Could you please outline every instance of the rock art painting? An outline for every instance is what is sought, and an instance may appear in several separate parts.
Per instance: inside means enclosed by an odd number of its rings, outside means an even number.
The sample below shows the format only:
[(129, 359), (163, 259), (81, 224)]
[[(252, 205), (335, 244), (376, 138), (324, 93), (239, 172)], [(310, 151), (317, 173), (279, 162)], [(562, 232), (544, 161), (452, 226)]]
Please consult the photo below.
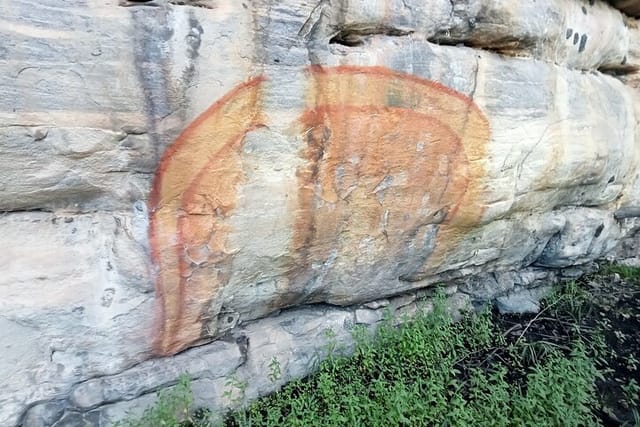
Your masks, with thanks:
[[(287, 256), (291, 261), (285, 279), (293, 291), (288, 298), (281, 299), (274, 309), (305, 301), (305, 283), (318, 279), (316, 265), (326, 266), (324, 274), (353, 278), (353, 286), (358, 286), (358, 277), (369, 278), (368, 272), (378, 269), (391, 277), (409, 280), (419, 271), (435, 267), (457, 240), (482, 219), (483, 161), (490, 131), (487, 120), (471, 99), (438, 83), (379, 67), (308, 67), (305, 108), (291, 126), (299, 143), (300, 166), (292, 180), (294, 207), (291, 211), (293, 230), (282, 231), (291, 236)], [(150, 239), (159, 305), (159, 327), (155, 350), (160, 354), (172, 354), (204, 338), (213, 337), (223, 290), (232, 274), (234, 253), (227, 241), (234, 231), (228, 218), (234, 216), (238, 194), (246, 179), (243, 170), (243, 145), (246, 134), (269, 125), (263, 102), (265, 91), (272, 90), (263, 76), (239, 85), (195, 120), (166, 151), (158, 167), (150, 201)], [(315, 289), (314, 301), (331, 292), (329, 279), (326, 291)]]

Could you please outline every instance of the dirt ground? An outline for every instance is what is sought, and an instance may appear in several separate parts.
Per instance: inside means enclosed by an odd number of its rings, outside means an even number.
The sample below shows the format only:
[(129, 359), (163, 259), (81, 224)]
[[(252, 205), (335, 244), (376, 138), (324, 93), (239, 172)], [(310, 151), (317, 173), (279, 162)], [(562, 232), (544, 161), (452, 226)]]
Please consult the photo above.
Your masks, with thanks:
[[(500, 315), (494, 312), (493, 319), (503, 330), (508, 343), (518, 340), (527, 342), (530, 353), (528, 359), (533, 364), (543, 357), (546, 350), (554, 348), (568, 352), (571, 345), (579, 338), (584, 342), (602, 375), (597, 381), (598, 399), (594, 412), (604, 426), (629, 426), (640, 425), (640, 269), (609, 265), (601, 267), (601, 272), (584, 277), (575, 283), (566, 283), (558, 298), (551, 298), (543, 303), (541, 311), (534, 315)], [(510, 376), (513, 384), (519, 384), (525, 376), (529, 366), (514, 366)], [(487, 361), (509, 358), (506, 350), (502, 349), (490, 355)]]

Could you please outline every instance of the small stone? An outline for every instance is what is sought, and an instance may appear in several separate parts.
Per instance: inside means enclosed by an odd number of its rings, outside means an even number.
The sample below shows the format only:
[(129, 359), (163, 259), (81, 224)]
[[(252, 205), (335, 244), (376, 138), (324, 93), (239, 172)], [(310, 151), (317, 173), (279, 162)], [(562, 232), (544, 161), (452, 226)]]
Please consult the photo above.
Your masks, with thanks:
[(569, 267), (571, 268), (566, 268), (561, 270), (561, 276), (564, 278), (575, 279), (580, 277), (584, 275), (585, 271), (579, 267)]
[(217, 322), (214, 323), (214, 325), (217, 323), (218, 330), (217, 333), (221, 333), (233, 329), (237, 325), (240, 319), (240, 314), (232, 310), (225, 310), (218, 315)]
[(497, 307), (501, 314), (518, 313), (535, 313), (539, 312), (540, 308), (539, 302), (526, 293), (522, 292), (522, 293), (513, 294), (497, 298), (496, 301)]
[(121, 127), (121, 130), (127, 134), (134, 135), (141, 135), (146, 133), (146, 131), (144, 128), (137, 126), (130, 125), (126, 125)]
[(389, 304), (389, 300), (387, 299), (382, 299), (363, 304), (363, 307), (374, 310), (381, 308), (387, 307)]
[(412, 293), (413, 294), (406, 294), (390, 299), (390, 305), (389, 303), (390, 309), (394, 311), (397, 310), (402, 307), (406, 306), (410, 304), (416, 300), (416, 295)]
[(469, 295), (461, 293), (453, 293), (447, 300), (446, 304), (447, 310), (455, 321), (461, 319), (464, 313), (468, 312), (472, 310), (471, 298)]
[(513, 287), (513, 283), (505, 285), (504, 282), (502, 288), (497, 281), (495, 275), (484, 273), (475, 275), (461, 279), (459, 287), (460, 290), (470, 295), (475, 299), (482, 300), (486, 300), (506, 292)]
[(418, 312), (418, 305), (414, 302), (403, 306), (396, 310), (393, 316), (393, 325), (398, 325), (410, 321), (415, 318)]
[(449, 286), (439, 287), (438, 290), (442, 291), (442, 292), (445, 296), (449, 296), (453, 295), (457, 293), (458, 289), (457, 285), (451, 285)]
[(505, 296), (496, 298), (496, 305), (501, 314), (510, 313), (537, 313), (540, 309), (540, 300), (547, 296), (554, 288), (551, 286), (541, 286), (536, 288), (526, 289), (517, 286), (512, 292)]
[(355, 320), (356, 324), (372, 324), (376, 323), (381, 320), (382, 320), (383, 316), (382, 312), (378, 310), (362, 309), (355, 309)]
[(48, 129), (46, 128), (39, 128), (35, 130), (33, 136), (35, 141), (40, 141), (46, 138), (48, 134)]

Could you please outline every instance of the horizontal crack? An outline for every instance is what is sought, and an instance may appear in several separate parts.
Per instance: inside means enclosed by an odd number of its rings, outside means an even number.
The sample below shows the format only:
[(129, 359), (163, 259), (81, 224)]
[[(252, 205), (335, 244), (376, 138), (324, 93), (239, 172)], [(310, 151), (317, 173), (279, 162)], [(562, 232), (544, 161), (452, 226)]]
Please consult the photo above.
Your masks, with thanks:
[(145, 0), (120, 0), (118, 5), (123, 7), (144, 6), (158, 7), (163, 3), (167, 3), (178, 6), (187, 6), (198, 7), (208, 9), (214, 9), (213, 0)]
[[(177, 6), (187, 6), (198, 7), (208, 9), (214, 9), (213, 0), (165, 0), (164, 2)], [(148, 6), (157, 7), (161, 5), (164, 1), (160, 0), (120, 0), (118, 5), (123, 7), (144, 6)]]
[(513, 37), (506, 37), (498, 39), (483, 40), (481, 39), (472, 39), (468, 37), (461, 37), (438, 35), (426, 38), (428, 42), (440, 45), (449, 46), (462, 46), (494, 53), (505, 56), (516, 57), (527, 57), (532, 56), (530, 51), (535, 45), (535, 41)]
[(626, 63), (617, 66), (609, 65), (603, 66), (597, 69), (602, 73), (607, 74), (613, 76), (620, 76), (625, 75), (634, 74), (640, 71), (640, 67), (636, 65), (631, 65)]
[(170, 4), (181, 6), (187, 6), (198, 7), (208, 9), (214, 9), (213, 0), (169, 0)]
[(358, 25), (356, 26), (349, 26), (341, 29), (329, 41), (330, 44), (339, 44), (350, 47), (362, 45), (366, 37), (374, 35), (382, 35), (394, 37), (402, 37), (413, 33), (415, 31), (385, 26), (378, 26)]
[(121, 6), (125, 7), (138, 6), (147, 6), (158, 7), (159, 5), (156, 1), (152, 0), (120, 0), (118, 5)]

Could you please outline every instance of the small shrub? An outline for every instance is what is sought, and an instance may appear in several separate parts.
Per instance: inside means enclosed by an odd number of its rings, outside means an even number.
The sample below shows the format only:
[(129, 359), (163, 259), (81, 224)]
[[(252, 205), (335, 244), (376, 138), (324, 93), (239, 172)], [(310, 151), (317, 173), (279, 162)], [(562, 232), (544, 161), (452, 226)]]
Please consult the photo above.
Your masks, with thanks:
[(622, 279), (636, 284), (640, 284), (640, 267), (636, 267), (627, 265), (619, 264), (606, 264), (603, 269), (604, 272), (610, 274), (618, 274)]
[[(626, 377), (620, 384), (617, 399), (639, 426), (640, 385), (632, 377), (640, 368), (640, 364), (632, 352), (612, 356), (612, 343), (625, 341), (625, 346), (634, 348), (633, 335), (637, 329), (623, 327), (623, 323), (640, 316), (629, 304), (639, 292), (640, 269), (609, 265), (602, 268), (605, 274), (616, 274), (636, 285), (621, 288), (616, 284), (585, 282), (570, 282), (544, 302), (540, 313), (530, 316), (498, 316), (490, 311), (464, 317), (455, 323), (446, 309), (443, 296), (438, 296), (430, 311), (421, 313), (413, 320), (397, 325), (389, 314), (375, 333), (363, 326), (354, 327), (355, 350), (352, 356), (344, 357), (332, 330), (326, 330), (327, 347), (322, 354), (326, 356), (313, 375), (287, 383), (278, 391), (243, 408), (246, 384), (233, 377), (229, 379), (225, 396), (238, 409), (226, 415), (222, 423), (227, 426), (413, 426), (445, 425), (450, 426), (598, 426), (602, 417), (621, 415), (620, 408), (602, 400), (598, 392), (599, 385)], [(123, 424), (127, 426), (163, 426), (202, 427), (216, 425), (209, 416), (190, 417), (180, 425), (192, 403), (187, 383), (182, 381), (170, 392), (160, 393), (157, 407), (146, 411), (141, 420)], [(280, 380), (282, 373), (279, 359), (273, 358), (268, 365), (267, 377), (274, 383)], [(616, 377), (604, 378), (613, 373)]]
[[(598, 372), (578, 341), (567, 355), (555, 347), (540, 345), (535, 347), (535, 357), (527, 355), (534, 347), (525, 340), (517, 343), (504, 361), (493, 360), (493, 354), (506, 345), (504, 336), (495, 326), (490, 312), (469, 316), (454, 324), (441, 300), (435, 304), (432, 312), (420, 315), (415, 320), (395, 327), (389, 318), (378, 330), (373, 340), (365, 328), (359, 327), (354, 330), (356, 349), (352, 357), (331, 356), (321, 363), (317, 374), (286, 384), (281, 390), (252, 404), (247, 410), (234, 413), (227, 419), (227, 425), (294, 426), (378, 426), (453, 425), (457, 426), (568, 425), (591, 425), (595, 422), (590, 408), (595, 398), (594, 380)], [(528, 366), (535, 362), (519, 387), (514, 385), (509, 377), (515, 366)]]
[(152, 406), (146, 409), (143, 414), (139, 419), (131, 419), (116, 423), (116, 427), (150, 427), (154, 426), (171, 427), (180, 427), (184, 421), (189, 420), (191, 415), (193, 399), (190, 384), (190, 379), (188, 375), (184, 375), (180, 377), (179, 381), (173, 388), (162, 390), (157, 393), (158, 398), (156, 403)]

